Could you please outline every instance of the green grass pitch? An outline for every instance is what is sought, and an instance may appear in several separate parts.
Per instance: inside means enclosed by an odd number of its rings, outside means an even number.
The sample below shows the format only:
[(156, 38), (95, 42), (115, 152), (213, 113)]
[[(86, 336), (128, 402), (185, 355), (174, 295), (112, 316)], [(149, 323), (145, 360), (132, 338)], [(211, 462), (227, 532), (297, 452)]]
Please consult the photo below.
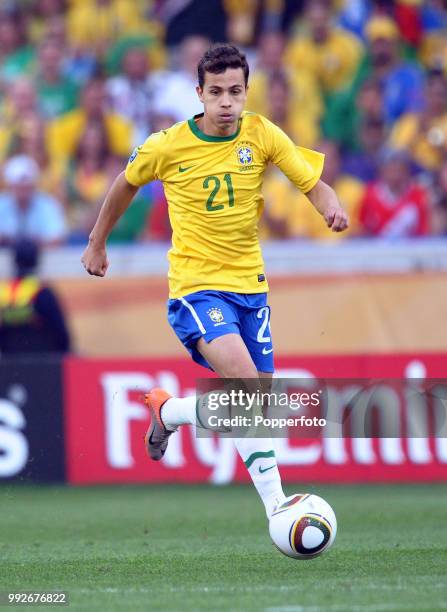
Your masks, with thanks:
[(338, 519), (338, 535), (334, 546), (328, 554), (312, 561), (295, 561), (282, 556), (270, 542), (263, 508), (251, 486), (212, 487), (206, 486), (128, 486), (79, 488), (18, 486), (3, 484), (0, 490), (0, 591), (34, 590), (38, 591), (67, 590), (70, 601), (69, 610), (165, 610), (229, 610), (277, 612), (377, 612), (410, 611), (421, 612), (447, 610), (447, 487), (442, 485), (396, 486), (287, 486), (287, 493), (311, 491), (323, 496), (334, 506)]

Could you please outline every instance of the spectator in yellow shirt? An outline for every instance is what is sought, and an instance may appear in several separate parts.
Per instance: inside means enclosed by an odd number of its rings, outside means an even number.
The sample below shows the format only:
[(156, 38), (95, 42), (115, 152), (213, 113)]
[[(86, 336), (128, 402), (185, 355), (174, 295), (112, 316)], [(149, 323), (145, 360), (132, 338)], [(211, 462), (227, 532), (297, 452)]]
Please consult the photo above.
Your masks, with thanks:
[[(265, 206), (261, 224), (261, 238), (270, 239), (304, 238), (322, 240), (336, 240), (344, 238), (340, 234), (332, 232), (322, 223), (321, 216), (310, 204), (306, 196), (297, 190), (283, 175), (272, 168), (264, 180), (264, 190)], [(326, 155), (322, 180), (333, 187), (340, 202), (349, 215), (350, 221), (350, 227), (342, 234), (350, 238), (359, 232), (359, 218), (360, 208), (365, 189), (363, 183), (351, 176), (340, 174), (340, 157), (337, 145), (333, 142), (325, 141), (316, 148)]]
[[(296, 72), (288, 68), (283, 60), (285, 43), (283, 35), (279, 32), (266, 32), (260, 38), (258, 52), (258, 62), (250, 78), (250, 85), (248, 90), (247, 107), (250, 111), (256, 112), (265, 116), (282, 127), (296, 143), (310, 148), (318, 138), (319, 130), (318, 123), (322, 113), (323, 106), (319, 90), (314, 78), (306, 71), (301, 70)], [(281, 110), (281, 99), (283, 103)]]
[(86, 238), (94, 223), (98, 206), (102, 201), (113, 179), (111, 173), (115, 168), (107, 140), (107, 134), (101, 123), (88, 123), (82, 134), (73, 158), (70, 161), (66, 175), (66, 186), (69, 205), (67, 213), (71, 232), (78, 238)]
[(59, 163), (65, 163), (68, 157), (72, 157), (79, 143), (80, 138), (84, 131), (87, 124), (92, 122), (103, 124), (107, 135), (108, 145), (113, 154), (122, 157), (127, 157), (131, 151), (132, 145), (133, 125), (119, 115), (109, 112), (106, 105), (106, 94), (103, 79), (95, 78), (87, 83), (82, 92), (80, 107), (53, 120), (48, 127), (48, 145), (51, 158)]
[(303, 19), (304, 25), (304, 31), (291, 40), (286, 50), (286, 62), (296, 71), (307, 70), (316, 78), (325, 94), (330, 95), (348, 85), (351, 81), (357, 69), (362, 53), (362, 45), (356, 37), (348, 32), (334, 26), (331, 22), (331, 2), (327, 0), (307, 0)]
[(390, 137), (390, 144), (393, 149), (405, 149), (409, 151), (412, 159), (420, 168), (430, 171), (437, 170), (447, 154), (447, 81), (442, 71), (432, 71), (428, 76), (425, 91), (425, 108), (419, 112), (407, 112), (395, 124)]
[(28, 77), (20, 77), (8, 86), (1, 110), (0, 115), (0, 163), (13, 152), (16, 142), (21, 136), (26, 129), (27, 121), (28, 117), (36, 117), (41, 115), (38, 109), (37, 91), (33, 83)]
[(85, 0), (81, 2), (73, 2), (69, 8), (67, 16), (67, 27), (69, 40), (73, 48), (94, 49), (98, 56), (103, 56), (109, 47), (120, 39), (128, 36), (146, 33), (150, 30), (150, 23), (144, 17), (142, 3), (135, 0)]
[(269, 75), (267, 82), (268, 87), (266, 101), (266, 111), (265, 115), (274, 123), (285, 131), (296, 144), (302, 146), (310, 148), (314, 146), (319, 139), (319, 131), (318, 118), (314, 117), (309, 113), (305, 113), (305, 107), (297, 106), (293, 99), (292, 88), (287, 75), (283, 72), (277, 72)]
[(9, 156), (24, 155), (33, 160), (37, 163), (39, 170), (39, 177), (38, 186), (41, 191), (48, 193), (55, 197), (65, 205), (65, 191), (62, 184), (63, 168), (52, 163), (49, 158), (46, 145), (46, 125), (42, 117), (35, 113), (28, 113), (22, 116), (20, 127), (10, 144)]

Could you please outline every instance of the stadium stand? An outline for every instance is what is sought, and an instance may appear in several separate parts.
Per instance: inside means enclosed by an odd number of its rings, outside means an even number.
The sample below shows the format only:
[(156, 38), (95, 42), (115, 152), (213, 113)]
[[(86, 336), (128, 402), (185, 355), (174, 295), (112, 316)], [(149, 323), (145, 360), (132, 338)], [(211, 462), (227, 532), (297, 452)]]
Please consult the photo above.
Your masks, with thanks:
[[(195, 94), (195, 65), (204, 48), (219, 36), (240, 44), (248, 54), (252, 70), (247, 109), (267, 115), (302, 146), (324, 148), (340, 199), (354, 214), (353, 228), (342, 240), (365, 234), (375, 236), (365, 215), (358, 215), (360, 194), (372, 192), (374, 182), (386, 173), (385, 151), (408, 151), (409, 165), (399, 168), (424, 195), (425, 235), (445, 233), (443, 179), (447, 153), (446, 4), (438, 1), (338, 1), (289, 2), (285, 0), (246, 1), (215, 0), (212, 14), (222, 16), (217, 28), (206, 28), (206, 10), (198, 0), (166, 2), (151, 0), (31, 0), (20, 2), (12, 0), (0, 7), (0, 154), (3, 191), (8, 189), (3, 172), (11, 156), (28, 154), (39, 166), (39, 188), (62, 202), (69, 227), (65, 240), (69, 245), (85, 240), (112, 177), (122, 168), (133, 147), (144, 140), (149, 133), (201, 110)], [(286, 186), (273, 170), (266, 179), (266, 214), (261, 235), (274, 241), (286, 238), (332, 239), (331, 233), (306, 220), (313, 211), (307, 210), (305, 198)], [(170, 239), (163, 194), (156, 187), (142, 191), (138, 204), (113, 237), (115, 241)], [(415, 217), (411, 192), (406, 199), (407, 218)], [(285, 214), (278, 212), (279, 200), (292, 202)], [(416, 237), (422, 233), (414, 227), (408, 234)]]

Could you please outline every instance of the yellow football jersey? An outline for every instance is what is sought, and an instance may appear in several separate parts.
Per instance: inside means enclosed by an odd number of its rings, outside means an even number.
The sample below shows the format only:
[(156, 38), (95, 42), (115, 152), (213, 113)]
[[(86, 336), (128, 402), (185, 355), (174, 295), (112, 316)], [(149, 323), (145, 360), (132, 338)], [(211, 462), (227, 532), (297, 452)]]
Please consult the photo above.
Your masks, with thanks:
[(272, 161), (304, 193), (310, 191), (321, 175), (324, 159), (322, 154), (295, 146), (285, 133), (261, 115), (243, 112), (236, 134), (225, 137), (209, 136), (201, 131), (196, 122), (200, 115), (152, 135), (131, 155), (125, 171), (126, 178), (131, 185), (141, 186), (157, 178), (163, 182), (173, 234), (172, 247), (169, 252), (169, 298), (178, 298), (197, 291), (210, 289), (240, 293), (260, 293), (268, 290), (258, 234), (258, 220), (263, 210), (262, 179), (267, 164)]

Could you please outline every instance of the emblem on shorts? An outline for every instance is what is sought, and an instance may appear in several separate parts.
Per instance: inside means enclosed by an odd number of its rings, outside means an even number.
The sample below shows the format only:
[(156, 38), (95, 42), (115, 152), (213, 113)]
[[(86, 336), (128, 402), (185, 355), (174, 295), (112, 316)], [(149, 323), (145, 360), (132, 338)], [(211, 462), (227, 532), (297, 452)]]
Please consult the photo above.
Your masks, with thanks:
[(136, 157), (138, 153), (138, 148), (135, 148), (129, 158), (128, 163), (132, 163)]
[(238, 148), (237, 153), (239, 163), (245, 166), (250, 165), (253, 161), (253, 154), (252, 149), (248, 146), (245, 145)]
[(224, 317), (222, 312), (221, 309), (217, 308), (218, 307), (213, 307), (207, 311), (207, 313), (212, 321), (215, 323), (220, 323), (223, 321)]

